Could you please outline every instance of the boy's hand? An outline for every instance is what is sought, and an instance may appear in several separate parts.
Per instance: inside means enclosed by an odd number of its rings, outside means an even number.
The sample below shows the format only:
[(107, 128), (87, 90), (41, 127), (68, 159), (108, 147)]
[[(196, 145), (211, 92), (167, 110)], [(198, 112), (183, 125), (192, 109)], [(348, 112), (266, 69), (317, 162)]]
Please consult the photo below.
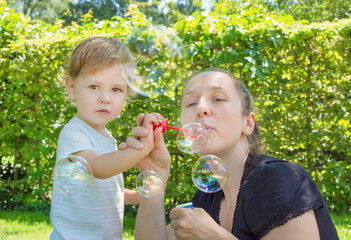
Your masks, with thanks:
[(140, 126), (134, 127), (131, 132), (132, 134), (132, 136), (128, 137), (125, 144), (125, 142), (120, 143), (119, 148), (119, 150), (123, 150), (122, 151), (128, 148), (129, 147), (137, 150), (141, 150), (144, 149), (144, 144), (140, 141), (140, 137), (145, 137), (149, 134), (149, 130), (146, 129), (146, 128)]

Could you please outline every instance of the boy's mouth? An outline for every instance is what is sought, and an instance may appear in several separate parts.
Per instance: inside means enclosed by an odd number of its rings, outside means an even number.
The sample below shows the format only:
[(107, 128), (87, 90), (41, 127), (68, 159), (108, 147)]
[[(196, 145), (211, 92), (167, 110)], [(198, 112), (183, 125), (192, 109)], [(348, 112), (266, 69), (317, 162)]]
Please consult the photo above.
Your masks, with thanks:
[(102, 109), (97, 111), (99, 113), (108, 113), (110, 112), (106, 109)]

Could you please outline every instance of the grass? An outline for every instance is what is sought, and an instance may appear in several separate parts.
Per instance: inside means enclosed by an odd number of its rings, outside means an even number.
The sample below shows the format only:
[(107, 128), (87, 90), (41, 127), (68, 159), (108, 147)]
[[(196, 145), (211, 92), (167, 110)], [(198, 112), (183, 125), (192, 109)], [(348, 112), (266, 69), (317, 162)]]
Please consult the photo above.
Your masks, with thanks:
[[(49, 236), (52, 230), (52, 227), (50, 223), (49, 215), (39, 212), (8, 211), (0, 211), (0, 240), (34, 240), (49, 239)], [(342, 214), (344, 215), (333, 215), (332, 217), (339, 235), (340, 240), (347, 240), (351, 239), (351, 215)], [(124, 221), (124, 229), (123, 240), (134, 240), (134, 230), (135, 218), (133, 217), (125, 216)]]
[(351, 215), (348, 215), (344, 214), (342, 215), (332, 215), (332, 218), (337, 230), (340, 240), (350, 240), (351, 238)]
[[(36, 240), (49, 239), (50, 234), (53, 229), (50, 222), (49, 214), (45, 214), (40, 212), (34, 212), (12, 211), (0, 211), (0, 240)], [(126, 216), (124, 219), (124, 229), (123, 240), (134, 240), (134, 230), (135, 218)]]

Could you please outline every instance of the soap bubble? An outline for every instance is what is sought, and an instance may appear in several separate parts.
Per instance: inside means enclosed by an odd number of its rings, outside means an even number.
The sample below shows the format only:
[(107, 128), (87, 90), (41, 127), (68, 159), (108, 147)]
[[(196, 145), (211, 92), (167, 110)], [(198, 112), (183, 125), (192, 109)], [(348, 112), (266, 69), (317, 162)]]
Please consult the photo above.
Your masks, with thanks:
[(124, 47), (122, 47), (121, 59), (123, 61), (125, 54), (130, 54), (135, 62), (129, 65), (127, 64), (121, 64), (122, 70), (122, 74), (126, 79), (129, 86), (137, 93), (145, 96), (154, 97), (159, 95), (163, 95), (172, 90), (181, 82), (184, 73), (186, 73), (186, 54), (182, 42), (178, 36), (165, 27), (161, 26), (154, 26), (144, 26), (136, 28), (124, 41)]
[(207, 193), (211, 193), (219, 191), (222, 187), (226, 184), (227, 178), (226, 168), (224, 162), (219, 158), (213, 155), (206, 155), (199, 158), (194, 164), (192, 168), (192, 179), (197, 188), (202, 191)]
[(75, 155), (70, 155), (66, 157), (61, 159), (57, 163), (55, 167), (55, 176), (57, 180), (59, 190), (65, 195), (72, 194), (80, 194), (88, 188), (93, 180), (94, 179), (92, 170), (87, 161), (83, 157)]
[(138, 191), (143, 197), (148, 198), (154, 197), (162, 192), (164, 188), (164, 185), (162, 179), (159, 174), (153, 171), (143, 171), (137, 176), (136, 183), (136, 187)]
[(203, 149), (206, 146), (207, 142), (206, 128), (201, 124), (197, 123), (191, 123), (186, 125), (180, 130), (179, 131), (176, 140), (176, 142), (178, 149), (186, 153), (196, 153)]

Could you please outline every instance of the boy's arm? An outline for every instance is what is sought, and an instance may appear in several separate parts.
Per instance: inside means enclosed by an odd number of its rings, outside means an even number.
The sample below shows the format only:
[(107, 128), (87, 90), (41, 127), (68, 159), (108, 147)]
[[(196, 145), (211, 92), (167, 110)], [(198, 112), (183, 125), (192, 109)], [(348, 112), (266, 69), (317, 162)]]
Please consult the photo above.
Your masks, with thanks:
[(127, 170), (135, 165), (144, 158), (155, 148), (153, 132), (153, 126), (161, 122), (161, 117), (151, 114), (147, 114), (143, 122), (143, 129), (145, 134), (139, 139), (143, 145), (143, 149), (128, 148), (122, 151), (116, 151), (100, 155), (97, 155), (94, 151), (90, 150), (85, 150), (73, 153), (82, 157), (88, 162), (92, 169), (95, 178), (105, 179), (114, 176)]
[(124, 192), (124, 201), (125, 205), (135, 205), (140, 203), (141, 196), (139, 192), (133, 190), (127, 189), (125, 187)]
[(103, 179), (109, 178), (125, 171), (132, 167), (136, 164), (148, 154), (152, 150), (145, 147), (143, 150), (137, 150), (130, 148), (123, 151), (116, 151), (100, 155), (98, 155), (92, 150), (86, 150), (80, 151), (73, 154), (83, 157), (87, 161), (91, 168), (93, 172), (94, 177), (98, 178)]

